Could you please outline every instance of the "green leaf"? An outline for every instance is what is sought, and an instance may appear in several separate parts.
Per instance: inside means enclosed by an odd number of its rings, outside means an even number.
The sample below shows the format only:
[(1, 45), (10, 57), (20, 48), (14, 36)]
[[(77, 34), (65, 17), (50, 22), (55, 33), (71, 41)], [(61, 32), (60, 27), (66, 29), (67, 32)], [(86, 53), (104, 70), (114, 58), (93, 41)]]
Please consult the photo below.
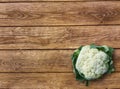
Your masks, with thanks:
[(109, 51), (109, 47), (108, 47), (105, 45), (101, 46), (104, 47), (104, 52), (108, 52)]

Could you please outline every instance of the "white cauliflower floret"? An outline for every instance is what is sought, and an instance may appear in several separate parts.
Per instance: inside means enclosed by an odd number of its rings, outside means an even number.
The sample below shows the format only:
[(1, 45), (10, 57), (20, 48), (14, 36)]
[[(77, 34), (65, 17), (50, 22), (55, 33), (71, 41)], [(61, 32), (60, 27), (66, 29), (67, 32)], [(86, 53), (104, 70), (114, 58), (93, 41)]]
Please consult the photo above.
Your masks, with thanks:
[(78, 57), (76, 64), (76, 68), (81, 75), (81, 73), (84, 74), (85, 78), (89, 80), (93, 79), (97, 79), (98, 78), (103, 74), (106, 72), (107, 72), (108, 69), (107, 58), (108, 57), (107, 54), (102, 51), (98, 51), (100, 50), (94, 48), (90, 48), (90, 46), (88, 45), (86, 46), (84, 46), (81, 50)]

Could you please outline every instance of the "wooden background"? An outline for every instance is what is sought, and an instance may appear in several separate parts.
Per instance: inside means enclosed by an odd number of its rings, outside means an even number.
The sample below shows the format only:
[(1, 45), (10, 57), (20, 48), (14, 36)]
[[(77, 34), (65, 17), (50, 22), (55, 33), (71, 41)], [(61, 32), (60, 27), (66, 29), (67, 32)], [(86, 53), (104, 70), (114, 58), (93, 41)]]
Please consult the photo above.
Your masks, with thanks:
[[(0, 89), (120, 89), (120, 31), (120, 1), (98, 0), (0, 0)], [(94, 43), (98, 45), (107, 45), (115, 48), (114, 57), (114, 63), (116, 70), (113, 74), (109, 74), (102, 78), (91, 82), (89, 87), (87, 87), (83, 84), (75, 80), (75, 77), (72, 71), (71, 54), (72, 56), (73, 51), (81, 45), (92, 44), (90, 43)]]

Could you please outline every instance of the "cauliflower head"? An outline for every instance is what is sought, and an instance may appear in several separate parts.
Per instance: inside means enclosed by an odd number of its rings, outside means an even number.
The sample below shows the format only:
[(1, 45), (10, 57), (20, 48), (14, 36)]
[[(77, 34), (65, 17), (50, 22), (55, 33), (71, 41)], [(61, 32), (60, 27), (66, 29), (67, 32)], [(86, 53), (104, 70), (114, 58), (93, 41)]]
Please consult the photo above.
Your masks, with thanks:
[(114, 68), (112, 58), (113, 48), (105, 46), (97, 46), (93, 44), (91, 45), (82, 46), (76, 50), (72, 56), (72, 58), (73, 68), (76, 75), (76, 79), (79, 80), (83, 81), (87, 81), (87, 84), (89, 80), (97, 79), (101, 77), (102, 75), (106, 73), (110, 73), (114, 71)]
[(89, 45), (85, 46), (82, 48), (80, 53), (79, 54), (76, 64), (76, 68), (81, 75), (81, 73), (84, 74), (85, 78), (89, 80), (92, 79), (96, 79), (100, 77), (100, 76), (106, 72), (107, 72), (108, 68), (108, 62), (110, 61), (107, 61), (107, 56), (108, 58), (107, 54), (102, 51), (99, 51), (99, 50), (95, 48), (96, 49), (91, 49)]

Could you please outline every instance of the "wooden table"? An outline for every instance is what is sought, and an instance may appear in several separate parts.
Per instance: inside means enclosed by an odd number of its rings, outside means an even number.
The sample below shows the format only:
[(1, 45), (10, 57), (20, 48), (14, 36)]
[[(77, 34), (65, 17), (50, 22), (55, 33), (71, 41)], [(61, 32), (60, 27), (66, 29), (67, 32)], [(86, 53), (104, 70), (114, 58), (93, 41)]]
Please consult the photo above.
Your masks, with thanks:
[[(0, 89), (59, 89), (120, 89), (120, 47), (120, 1), (112, 1), (104, 0), (106, 1), (92, 0), (0, 0)], [(72, 71), (72, 67), (71, 56), (75, 49), (82, 45), (90, 44), (94, 43), (98, 45), (107, 45), (115, 48), (114, 57), (114, 63), (116, 70), (114, 73), (105, 75), (102, 79), (99, 79), (91, 82), (89, 87), (87, 87), (82, 83), (75, 80), (75, 77)]]

